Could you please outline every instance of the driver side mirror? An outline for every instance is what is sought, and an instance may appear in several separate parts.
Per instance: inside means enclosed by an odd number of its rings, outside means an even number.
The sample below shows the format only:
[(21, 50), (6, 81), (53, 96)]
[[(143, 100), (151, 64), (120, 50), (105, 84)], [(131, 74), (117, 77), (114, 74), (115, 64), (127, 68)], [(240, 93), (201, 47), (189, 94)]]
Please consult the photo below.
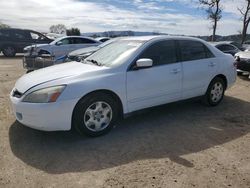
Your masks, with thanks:
[(64, 44), (60, 41), (59, 41), (55, 44), (58, 46), (62, 45)]
[(136, 70), (142, 69), (149, 68), (153, 66), (153, 60), (151, 59), (143, 58), (138, 60), (137, 59), (136, 64), (134, 68)]

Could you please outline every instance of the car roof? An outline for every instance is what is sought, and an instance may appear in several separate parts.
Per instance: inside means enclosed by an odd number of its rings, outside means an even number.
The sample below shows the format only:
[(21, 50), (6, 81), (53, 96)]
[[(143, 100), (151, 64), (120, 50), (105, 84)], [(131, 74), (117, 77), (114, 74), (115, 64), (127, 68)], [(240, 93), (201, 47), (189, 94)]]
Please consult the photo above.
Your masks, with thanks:
[(98, 38), (94, 38), (99, 41), (99, 40), (104, 39), (110, 39), (110, 37), (96, 37)]
[(218, 42), (209, 42), (210, 44), (215, 46), (216, 45), (226, 45), (224, 44), (229, 45), (233, 45), (231, 44), (235, 41), (220, 41)]
[(82, 36), (73, 35), (71, 36), (64, 36), (60, 37), (60, 39), (69, 38), (81, 38), (93, 40), (95, 41), (95, 39), (90, 37)]
[(223, 45), (226, 45), (231, 46), (238, 49), (238, 47), (233, 44), (232, 44), (225, 42), (209, 42), (210, 44), (216, 47)]
[(145, 41), (156, 40), (164, 39), (181, 40), (191, 40), (204, 42), (205, 41), (198, 38), (192, 37), (182, 36), (166, 35), (151, 35), (149, 36), (133, 36), (120, 39), (123, 40), (132, 40), (143, 41), (147, 42)]
[(0, 30), (11, 31), (27, 31), (31, 32), (40, 33), (40, 32), (34, 30), (28, 29), (12, 28), (0, 28)]
[(64, 37), (59, 37), (52, 42), (55, 43), (63, 39), (70, 38), (80, 38), (92, 40), (96, 42), (96, 43), (100, 43), (101, 42), (94, 39), (94, 38), (82, 36), (62, 36)]

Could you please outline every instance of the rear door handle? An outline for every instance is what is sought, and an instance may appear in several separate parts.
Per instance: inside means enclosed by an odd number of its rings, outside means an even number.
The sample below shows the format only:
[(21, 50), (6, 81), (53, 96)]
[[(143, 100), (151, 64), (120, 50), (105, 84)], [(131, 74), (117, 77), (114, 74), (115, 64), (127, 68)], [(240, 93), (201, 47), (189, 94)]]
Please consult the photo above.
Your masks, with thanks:
[(214, 67), (216, 64), (217, 63), (211, 62), (209, 64), (210, 67)]
[(178, 68), (174, 69), (171, 71), (171, 73), (176, 74), (180, 72), (180, 69), (176, 69)]

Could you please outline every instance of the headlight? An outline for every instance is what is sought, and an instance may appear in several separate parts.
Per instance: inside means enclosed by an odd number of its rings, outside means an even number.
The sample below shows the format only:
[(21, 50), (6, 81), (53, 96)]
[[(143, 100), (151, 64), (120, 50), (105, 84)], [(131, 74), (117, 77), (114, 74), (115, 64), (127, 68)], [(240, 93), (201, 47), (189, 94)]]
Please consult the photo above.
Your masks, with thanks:
[(31, 93), (24, 97), (23, 102), (36, 103), (47, 103), (56, 102), (56, 101), (61, 94), (65, 88), (67, 86), (63, 85), (60, 85), (62, 86), (55, 86), (42, 89), (35, 91)]

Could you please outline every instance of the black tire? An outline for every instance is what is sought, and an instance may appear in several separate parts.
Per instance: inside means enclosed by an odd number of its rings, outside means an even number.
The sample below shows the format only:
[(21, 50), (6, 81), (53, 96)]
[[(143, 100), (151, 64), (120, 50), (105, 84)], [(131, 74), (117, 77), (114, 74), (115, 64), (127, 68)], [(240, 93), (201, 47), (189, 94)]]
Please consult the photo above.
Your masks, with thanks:
[[(91, 94), (81, 99), (77, 104), (74, 110), (72, 120), (72, 128), (76, 128), (75, 129), (78, 133), (93, 137), (95, 137), (103, 135), (109, 132), (117, 121), (119, 116), (119, 111), (120, 113), (118, 102), (110, 95), (105, 93), (101, 93), (97, 93)], [(89, 129), (85, 123), (85, 116), (87, 109), (88, 109), (96, 103), (97, 102), (103, 102), (107, 104), (111, 107), (112, 111), (112, 116), (109, 124), (103, 129), (99, 131), (94, 131)]]
[[(212, 106), (216, 106), (223, 100), (226, 87), (225, 81), (221, 78), (219, 77), (217, 77), (213, 79), (209, 85), (209, 86), (205, 95), (203, 99), (203, 102), (207, 105)], [(221, 87), (222, 90), (216, 91), (215, 90), (216, 94), (213, 94), (214, 91), (216, 86), (219, 87)], [(221, 96), (220, 94), (221, 92)]]
[(14, 57), (16, 55), (16, 51), (14, 47), (10, 46), (6, 46), (2, 49), (4, 50), (2, 51), (5, 56), (8, 57)]
[(238, 77), (239, 76), (242, 76), (243, 74), (243, 72), (237, 72)]
[(35, 70), (27, 70), (26, 72), (27, 74), (34, 71)]

